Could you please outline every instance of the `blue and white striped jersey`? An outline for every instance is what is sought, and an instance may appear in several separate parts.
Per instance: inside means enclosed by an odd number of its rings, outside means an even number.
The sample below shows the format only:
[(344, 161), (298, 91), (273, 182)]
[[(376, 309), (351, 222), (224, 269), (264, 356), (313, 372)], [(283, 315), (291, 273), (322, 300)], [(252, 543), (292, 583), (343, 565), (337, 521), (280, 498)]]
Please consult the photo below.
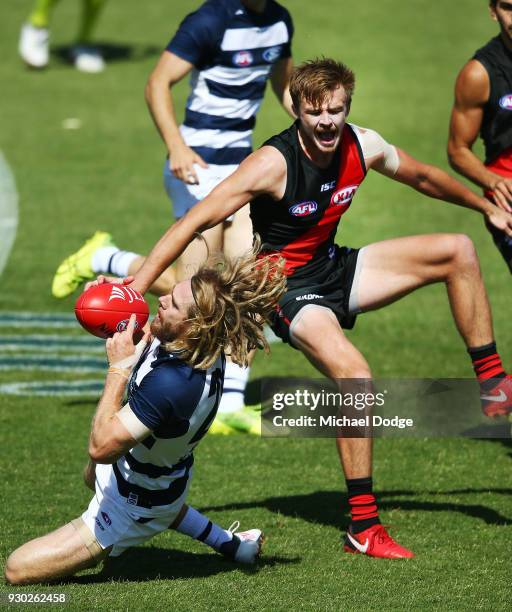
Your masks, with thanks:
[(225, 361), (223, 354), (208, 371), (193, 369), (175, 356), (163, 350), (156, 338), (142, 355), (131, 377), (128, 389), (128, 402), (132, 411), (142, 423), (152, 430), (152, 434), (131, 449), (112, 466), (120, 494), (127, 498), (128, 503), (144, 508), (162, 511), (180, 497), (186, 487), (193, 461), (192, 451), (207, 431), (215, 417), (222, 392)]
[(291, 17), (286, 9), (273, 0), (269, 0), (262, 15), (249, 10), (238, 0), (208, 0), (196, 11), (186, 16), (166, 49), (195, 65), (190, 78), (191, 92), (187, 101), (185, 117), (181, 130), (185, 142), (199, 154), (209, 164), (239, 164), (252, 150), (252, 131), (255, 124), (255, 116), (263, 99), (266, 83), (274, 63), (280, 59), (290, 57), (293, 28)]

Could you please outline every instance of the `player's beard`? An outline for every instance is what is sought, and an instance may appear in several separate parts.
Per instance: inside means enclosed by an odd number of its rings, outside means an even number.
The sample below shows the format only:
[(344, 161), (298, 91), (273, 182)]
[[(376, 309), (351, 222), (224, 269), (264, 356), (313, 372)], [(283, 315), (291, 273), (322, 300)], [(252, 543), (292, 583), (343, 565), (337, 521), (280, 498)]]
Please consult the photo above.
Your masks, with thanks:
[(151, 334), (162, 342), (171, 342), (177, 338), (180, 332), (181, 324), (165, 323), (161, 321), (160, 317), (156, 316), (152, 321), (150, 325)]

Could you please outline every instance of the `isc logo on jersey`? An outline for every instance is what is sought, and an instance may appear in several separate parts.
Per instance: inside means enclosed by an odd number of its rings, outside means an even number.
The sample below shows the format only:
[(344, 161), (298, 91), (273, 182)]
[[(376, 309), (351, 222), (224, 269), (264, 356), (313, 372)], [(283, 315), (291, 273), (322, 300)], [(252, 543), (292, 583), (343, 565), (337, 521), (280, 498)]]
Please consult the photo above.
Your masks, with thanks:
[(301, 202), (294, 205), (289, 208), (290, 214), (297, 217), (302, 217), (310, 215), (317, 211), (318, 207), (317, 202), (313, 201), (304, 201), (306, 202)]
[(254, 60), (252, 53), (248, 51), (238, 51), (233, 57), (233, 63), (238, 66), (243, 67), (248, 66), (252, 64)]
[(502, 109), (512, 111), (512, 93), (504, 96), (500, 98), (499, 103), (499, 104)]
[(338, 190), (332, 195), (331, 200), (331, 205), (339, 206), (344, 205), (349, 206), (358, 188), (358, 185), (351, 185)]
[(267, 49), (263, 52), (262, 56), (265, 61), (269, 63), (273, 63), (279, 58), (281, 54), (282, 47), (283, 46), (279, 45)]

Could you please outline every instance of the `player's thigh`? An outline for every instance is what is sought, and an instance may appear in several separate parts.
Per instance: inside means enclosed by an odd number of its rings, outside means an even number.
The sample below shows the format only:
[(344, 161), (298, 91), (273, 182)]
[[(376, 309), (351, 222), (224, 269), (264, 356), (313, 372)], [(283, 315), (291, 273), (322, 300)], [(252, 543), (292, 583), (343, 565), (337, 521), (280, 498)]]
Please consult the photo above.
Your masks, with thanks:
[(331, 378), (371, 378), (371, 373), (367, 361), (357, 348), (346, 337), (336, 317), (332, 311), (324, 306), (306, 305), (295, 315), (290, 325), (290, 338), (293, 343), (321, 373)]
[(224, 254), (228, 257), (237, 257), (249, 250), (252, 243), (252, 222), (250, 216), (250, 208), (247, 204), (235, 213), (232, 220), (224, 222)]
[(470, 239), (461, 234), (429, 234), (392, 239), (369, 245), (360, 250), (351, 295), (351, 307), (353, 311), (366, 311), (378, 308), (395, 301), (422, 286), (447, 279), (457, 258), (474, 250)]
[(8, 558), (5, 571), (6, 579), (12, 583), (35, 582), (49, 580), (73, 574), (79, 570), (94, 566), (109, 551), (103, 551), (97, 546), (92, 546), (93, 541), (92, 534), (88, 543), (76, 525), (79, 521), (84, 528), (82, 519), (78, 519), (74, 522), (70, 522), (54, 531), (26, 543), (14, 551)]

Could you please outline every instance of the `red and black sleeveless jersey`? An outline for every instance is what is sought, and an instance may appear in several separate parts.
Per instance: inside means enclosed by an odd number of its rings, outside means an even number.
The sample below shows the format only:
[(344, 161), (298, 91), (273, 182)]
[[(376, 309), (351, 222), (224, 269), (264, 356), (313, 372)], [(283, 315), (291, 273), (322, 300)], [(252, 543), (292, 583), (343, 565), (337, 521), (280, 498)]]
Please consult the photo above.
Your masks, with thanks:
[(254, 232), (261, 236), (263, 254), (278, 253), (285, 258), (289, 287), (306, 277), (320, 279), (328, 275), (333, 267), (335, 250), (334, 241), (340, 218), (347, 211), (358, 188), (367, 172), (361, 147), (353, 128), (349, 124), (345, 125), (339, 146), (328, 168), (319, 168), (304, 153), (298, 139), (298, 126), (297, 122), (288, 129), (266, 141), (264, 145), (273, 146), (281, 152), (287, 163), (287, 183), (283, 198), (279, 202), (266, 195), (257, 196), (250, 204), (250, 211)]
[(486, 158), (486, 164), (490, 164), (506, 150), (512, 148), (512, 51), (506, 47), (500, 34), (475, 53), (474, 58), (482, 64), (488, 73), (490, 82), (490, 91), (489, 100), (485, 103), (480, 134), (485, 146)]

